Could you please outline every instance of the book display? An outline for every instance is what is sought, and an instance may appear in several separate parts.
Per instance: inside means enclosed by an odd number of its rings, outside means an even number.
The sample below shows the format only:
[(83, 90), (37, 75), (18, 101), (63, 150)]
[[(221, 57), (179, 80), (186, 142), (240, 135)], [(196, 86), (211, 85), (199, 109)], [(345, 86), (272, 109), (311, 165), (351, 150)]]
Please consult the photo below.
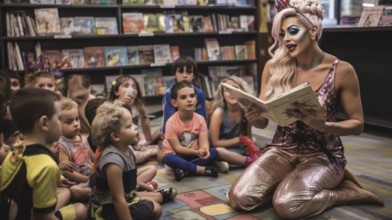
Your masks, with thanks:
[[(226, 65), (239, 66), (258, 63), (258, 56), (245, 56), (249, 54), (256, 54), (256, 47), (258, 43), (257, 23), (258, 19), (257, 1), (229, 1), (167, 0), (68, 0), (22, 1), (0, 0), (0, 63), (2, 69), (11, 69), (23, 74), (29, 67), (29, 63), (41, 59), (50, 67), (60, 69), (64, 75), (75, 73), (88, 74), (94, 85), (104, 84), (106, 76), (127, 74), (136, 75), (155, 75), (150, 77), (146, 76), (144, 82), (154, 82), (155, 91), (151, 88), (144, 86), (145, 94), (156, 96), (163, 92), (166, 84), (165, 77), (170, 79), (172, 63), (179, 57), (186, 55), (194, 58), (197, 62), (198, 72), (205, 76), (209, 76), (210, 67)], [(202, 86), (209, 89), (213, 86)], [(210, 84), (207, 79), (203, 81)], [(253, 83), (258, 83), (258, 78)], [(155, 74), (158, 70), (161, 74)], [(109, 87), (107, 82), (105, 88)]]

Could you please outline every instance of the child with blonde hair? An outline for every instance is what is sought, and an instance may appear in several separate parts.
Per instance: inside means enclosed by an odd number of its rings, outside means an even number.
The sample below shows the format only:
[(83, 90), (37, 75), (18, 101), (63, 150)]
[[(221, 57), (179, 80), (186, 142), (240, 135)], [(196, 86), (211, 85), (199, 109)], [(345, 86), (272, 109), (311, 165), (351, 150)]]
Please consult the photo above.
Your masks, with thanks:
[(227, 172), (229, 169), (229, 163), (242, 166), (247, 166), (258, 158), (259, 154), (255, 153), (251, 154), (243, 143), (244, 135), (250, 139), (252, 138), (252, 126), (247, 121), (244, 115), (244, 112), (237, 100), (221, 85), (225, 83), (251, 94), (252, 92), (247, 83), (242, 79), (233, 75), (232, 76), (228, 76), (221, 81), (214, 96), (215, 97), (211, 109), (209, 132), (210, 130), (210, 141), (212, 146), (219, 149), (219, 154), (221, 161), (216, 161), (216, 164), (220, 172)]
[(37, 71), (32, 73), (26, 74), (25, 79), (25, 87), (28, 88), (40, 88), (55, 92), (57, 91), (56, 83), (56, 79), (54, 73), (44, 70), (39, 70)]
[(98, 107), (96, 115), (92, 124), (92, 136), (95, 144), (103, 148), (102, 153), (96, 163), (96, 184), (93, 189), (93, 193), (91, 201), (91, 213), (93, 218), (102, 219), (158, 219), (162, 212), (160, 204), (173, 200), (177, 193), (174, 188), (167, 188), (154, 192), (136, 192), (136, 187), (137, 183), (136, 178), (137, 168), (135, 159), (132, 151), (129, 146), (137, 143), (138, 139), (137, 130), (137, 126), (133, 124), (132, 115), (128, 110), (123, 107), (107, 102)]

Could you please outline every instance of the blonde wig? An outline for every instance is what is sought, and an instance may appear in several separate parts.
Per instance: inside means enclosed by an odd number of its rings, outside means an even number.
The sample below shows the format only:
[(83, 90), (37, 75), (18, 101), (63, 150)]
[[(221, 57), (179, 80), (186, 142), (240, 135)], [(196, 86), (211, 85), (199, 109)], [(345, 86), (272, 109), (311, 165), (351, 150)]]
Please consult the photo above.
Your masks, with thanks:
[(269, 53), (272, 58), (270, 62), (270, 69), (269, 82), (266, 91), (266, 99), (276, 96), (291, 88), (291, 83), (295, 76), (296, 66), (296, 60), (290, 56), (288, 49), (285, 45), (282, 38), (280, 36), (282, 21), (286, 18), (296, 16), (301, 23), (309, 30), (313, 27), (317, 27), (317, 32), (316, 36), (318, 41), (320, 39), (322, 32), (322, 22), (324, 14), (324, 10), (320, 3), (316, 0), (291, 0), (289, 6), (278, 13), (275, 17), (273, 23), (271, 34), (274, 39), (274, 43), (269, 49)]

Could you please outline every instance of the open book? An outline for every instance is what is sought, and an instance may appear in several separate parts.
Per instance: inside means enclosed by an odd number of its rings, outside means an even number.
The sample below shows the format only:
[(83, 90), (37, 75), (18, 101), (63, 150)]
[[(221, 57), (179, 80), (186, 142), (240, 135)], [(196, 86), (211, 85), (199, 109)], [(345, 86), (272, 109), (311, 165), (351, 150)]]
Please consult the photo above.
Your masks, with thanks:
[(293, 116), (298, 115), (296, 116), (302, 115), (301, 112), (306, 112), (316, 117), (324, 117), (325, 110), (321, 106), (314, 92), (309, 84), (307, 83), (302, 84), (266, 101), (264, 101), (256, 97), (230, 85), (225, 83), (221, 83), (238, 101), (241, 107), (245, 108), (252, 104), (255, 106), (260, 108), (262, 116), (268, 118), (276, 123), (281, 126), (285, 126), (294, 122), (299, 119)]

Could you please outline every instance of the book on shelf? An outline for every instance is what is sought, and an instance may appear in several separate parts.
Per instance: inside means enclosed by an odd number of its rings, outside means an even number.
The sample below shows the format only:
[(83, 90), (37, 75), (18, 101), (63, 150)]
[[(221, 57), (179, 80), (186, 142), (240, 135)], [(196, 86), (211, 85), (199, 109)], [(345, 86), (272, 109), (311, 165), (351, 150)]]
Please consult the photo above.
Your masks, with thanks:
[(364, 7), (360, 19), (358, 23), (358, 27), (366, 27), (377, 26), (383, 12), (383, 6), (376, 6), (374, 7)]
[(197, 0), (179, 0), (179, 4), (182, 5), (197, 5)]
[(84, 16), (77, 16), (75, 17), (74, 18), (74, 33), (77, 34), (83, 35), (86, 34), (88, 35), (93, 34), (94, 28), (95, 26), (94, 21), (94, 17)]
[(234, 46), (222, 46), (221, 49), (222, 59), (225, 60), (234, 60), (236, 59), (235, 54)]
[(100, 35), (111, 35), (118, 34), (117, 18), (115, 17), (95, 17), (95, 24), (94, 33)]
[(60, 23), (61, 33), (65, 35), (71, 35), (73, 33), (74, 29), (74, 21), (73, 17), (61, 17), (60, 19)]
[(37, 29), (37, 34), (42, 35), (50, 35), (57, 34), (61, 32), (59, 15), (58, 13), (58, 9), (56, 8), (37, 8), (35, 9), (34, 9), (36, 25)]
[(241, 44), (242, 45), (236, 45), (234, 46), (235, 54), (235, 58), (238, 60), (243, 60), (247, 59), (247, 47), (245, 45)]
[(62, 55), (62, 60), (66, 61), (66, 63), (64, 67), (62, 68), (84, 68), (84, 62), (85, 64), (84, 57), (84, 53), (83, 49), (64, 49), (61, 51)]
[(379, 21), (378, 26), (392, 26), (392, 6), (385, 6), (383, 12)]
[(116, 0), (90, 0), (90, 4), (93, 5), (114, 5), (116, 4)]
[(105, 62), (107, 67), (118, 66), (123, 66), (128, 64), (128, 60), (127, 51), (126, 47), (118, 46), (113, 46), (111, 47), (105, 47)]
[(162, 73), (162, 69), (160, 68), (151, 68), (149, 69), (142, 69), (140, 73), (144, 75), (144, 79), (145, 95), (147, 96), (151, 96), (160, 95), (164, 94), (165, 91), (163, 83)]
[(148, 65), (154, 63), (154, 50), (152, 45), (143, 45), (138, 47), (139, 53), (139, 61), (141, 65)]
[(31, 2), (28, 0), (4, 0), (4, 4), (27, 4)]
[(94, 68), (101, 67), (105, 67), (105, 51), (104, 47), (86, 47), (82, 50), (84, 50), (84, 55), (85, 67), (90, 67)]
[(137, 12), (130, 12), (128, 13), (124, 13), (122, 14), (123, 22), (123, 32), (126, 34), (134, 34), (141, 33), (143, 30), (144, 32), (144, 20), (143, 13)]
[(90, 0), (72, 0), (72, 4), (75, 5), (89, 5), (90, 4)]
[(128, 46), (127, 48), (128, 64), (129, 65), (138, 65), (140, 64), (139, 59), (139, 48), (136, 46)]
[(171, 61), (171, 56), (170, 45), (166, 44), (159, 44), (157, 45), (153, 45), (154, 55), (154, 63), (157, 64), (163, 64), (170, 63)]
[(204, 32), (204, 16), (200, 15), (190, 15), (189, 18), (190, 28), (191, 32)]
[(144, 0), (122, 0), (123, 5), (144, 5)]
[(170, 49), (171, 61), (174, 62), (180, 57), (180, 51), (179, 46), (170, 46)]
[(30, 0), (30, 4), (55, 4), (55, 0)]
[(42, 50), (43, 60), (45, 67), (52, 67), (50, 68), (58, 67), (61, 60), (62, 55), (61, 54), (60, 50), (44, 50), (43, 52)]
[(72, 4), (72, 0), (55, 0), (55, 4), (64, 5), (71, 5)]
[(256, 59), (256, 42), (255, 40), (251, 40), (249, 41), (245, 41), (244, 43), (246, 47), (247, 57), (247, 59)]
[(144, 28), (145, 32), (149, 33), (160, 32), (165, 32), (166, 28), (165, 27), (165, 17), (163, 14), (157, 13), (159, 14), (150, 13), (146, 13), (142, 16), (144, 16)]
[(256, 97), (230, 85), (225, 83), (221, 83), (238, 101), (241, 107), (245, 108), (251, 105), (260, 109), (261, 111), (261, 115), (273, 121), (281, 126), (286, 126), (298, 120), (295, 116), (299, 117), (301, 112), (305, 112), (308, 114), (318, 118), (324, 117), (325, 111), (321, 106), (316, 95), (309, 84), (307, 83), (302, 84), (283, 93), (266, 101), (264, 101)]
[(207, 51), (208, 59), (209, 61), (213, 61), (220, 60), (221, 58), (220, 48), (219, 43), (217, 40), (217, 39), (212, 38), (209, 38), (205, 39), (205, 44)]
[(144, 0), (144, 5), (156, 5), (157, 4), (157, 0)]

